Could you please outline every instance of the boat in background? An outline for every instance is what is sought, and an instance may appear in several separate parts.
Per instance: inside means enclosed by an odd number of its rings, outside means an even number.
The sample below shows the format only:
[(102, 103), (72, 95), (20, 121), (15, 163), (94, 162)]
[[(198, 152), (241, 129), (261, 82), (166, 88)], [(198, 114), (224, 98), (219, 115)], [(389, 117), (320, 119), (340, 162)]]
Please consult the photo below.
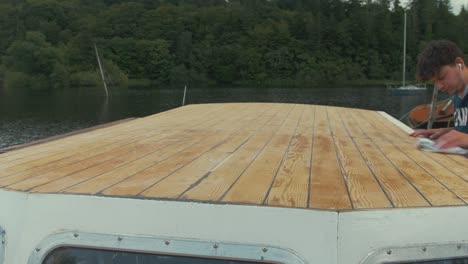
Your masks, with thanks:
[(387, 91), (391, 94), (396, 95), (400, 95), (407, 94), (409, 95), (424, 92), (424, 94), (427, 90), (426, 84), (417, 84), (400, 86), (400, 85), (392, 83), (386, 83)]
[[(454, 108), (453, 103), (451, 99), (448, 99), (437, 102), (435, 108), (433, 121), (432, 128), (436, 128), (449, 127), (453, 126), (453, 120)], [(415, 107), (406, 115), (401, 119), (407, 117), (407, 123), (413, 128), (426, 128), (428, 124), (430, 117), (431, 104), (423, 104)]]
[(426, 84), (412, 84), (408, 85), (406, 81), (406, 34), (407, 16), (406, 11), (405, 9), (404, 17), (403, 40), (403, 49), (402, 72), (402, 81), (401, 85), (393, 83), (386, 83), (387, 90), (391, 93), (394, 94), (411, 94), (417, 92), (423, 92), (427, 91)]

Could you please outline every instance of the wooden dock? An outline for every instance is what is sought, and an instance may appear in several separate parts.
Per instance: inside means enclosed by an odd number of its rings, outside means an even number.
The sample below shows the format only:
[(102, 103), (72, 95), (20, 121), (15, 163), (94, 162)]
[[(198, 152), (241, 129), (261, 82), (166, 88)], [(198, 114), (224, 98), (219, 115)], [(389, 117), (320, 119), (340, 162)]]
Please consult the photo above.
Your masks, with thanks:
[(366, 110), (313, 105), (260, 103), (216, 104), (190, 105), (111, 126), (0, 154), (0, 188), (29, 192), (80, 194), (193, 201), (336, 210), (466, 205), (468, 201), (468, 159), (459, 155), (446, 155), (424, 152), (414, 148), (416, 139), (408, 136), (404, 126), (384, 113)]

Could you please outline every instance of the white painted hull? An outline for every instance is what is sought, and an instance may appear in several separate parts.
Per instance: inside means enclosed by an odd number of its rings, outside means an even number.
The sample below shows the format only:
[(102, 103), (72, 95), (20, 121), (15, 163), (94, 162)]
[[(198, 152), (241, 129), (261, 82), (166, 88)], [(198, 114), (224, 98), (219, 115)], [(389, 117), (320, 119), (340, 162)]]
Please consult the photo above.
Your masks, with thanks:
[[(164, 253), (197, 254), (208, 256), (278, 261), (282, 263), (319, 263), (330, 264), (373, 263), (377, 260), (395, 260), (406, 254), (420, 254), (416, 258), (422, 259), (430, 257), (434, 254), (447, 254), (451, 256), (468, 256), (468, 224), (468, 206), (451, 207), (394, 209), (341, 212), (240, 205), (226, 205), (202, 203), (72, 195), (48, 194), (32, 194), (0, 190), (0, 226), (6, 231), (4, 247), (4, 262), (9, 264), (40, 263), (47, 252), (61, 244), (98, 246), (104, 248), (156, 251)], [(169, 241), (168, 245), (161, 243), (150, 246), (145, 241)], [(404, 252), (401, 247), (413, 246), (413, 253)], [(441, 253), (432, 245), (445, 245)]]

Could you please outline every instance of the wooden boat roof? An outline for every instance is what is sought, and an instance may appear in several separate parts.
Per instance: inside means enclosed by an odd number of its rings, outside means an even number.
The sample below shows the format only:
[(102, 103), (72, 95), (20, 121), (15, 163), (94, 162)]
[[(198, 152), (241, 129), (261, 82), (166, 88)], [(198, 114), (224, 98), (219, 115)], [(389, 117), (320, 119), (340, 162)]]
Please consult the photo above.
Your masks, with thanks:
[(416, 139), (408, 136), (408, 128), (383, 112), (327, 106), (271, 103), (230, 103), (191, 105), (107, 127), (0, 154), (0, 188), (28, 192), (78, 194), (225, 203), (335, 210), (467, 205), (468, 199), (468, 159), (459, 155), (447, 155), (424, 152), (414, 148)]

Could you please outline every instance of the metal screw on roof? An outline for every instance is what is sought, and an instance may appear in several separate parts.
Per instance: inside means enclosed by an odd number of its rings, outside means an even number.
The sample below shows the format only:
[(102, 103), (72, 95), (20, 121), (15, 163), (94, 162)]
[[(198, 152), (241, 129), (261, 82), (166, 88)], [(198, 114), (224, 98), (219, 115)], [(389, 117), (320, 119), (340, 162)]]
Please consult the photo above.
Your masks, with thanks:
[(165, 243), (165, 245), (169, 245), (170, 243), (170, 241), (166, 240)]
[(387, 254), (390, 255), (392, 254), (392, 250), (387, 250)]
[(217, 249), (219, 247), (217, 246), (219, 245), (215, 244), (214, 243), (213, 248)]
[(74, 237), (78, 237), (80, 235), (78, 233), (74, 233)]
[(38, 252), (42, 249), (39, 248), (34, 249)]
[(426, 252), (428, 250), (426, 249), (428, 248), (424, 247), (422, 248), (423, 252)]
[(124, 239), (120, 236), (116, 239), (118, 239), (118, 241), (122, 241)]
[(263, 248), (262, 250), (263, 252), (267, 252), (269, 250), (267, 248)]

